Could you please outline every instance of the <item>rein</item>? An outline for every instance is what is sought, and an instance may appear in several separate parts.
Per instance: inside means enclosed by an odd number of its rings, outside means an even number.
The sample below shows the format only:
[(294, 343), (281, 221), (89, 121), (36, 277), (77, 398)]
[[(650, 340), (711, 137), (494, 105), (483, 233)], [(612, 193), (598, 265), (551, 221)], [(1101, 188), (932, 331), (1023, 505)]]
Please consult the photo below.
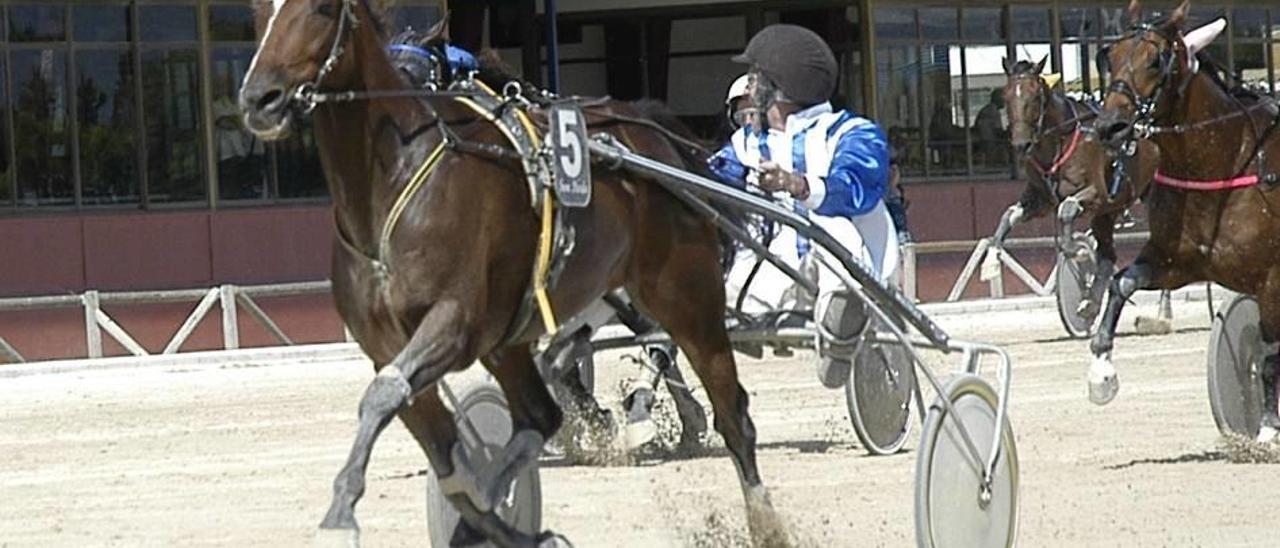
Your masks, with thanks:
[[(1044, 128), (1044, 123), (1052, 102), (1053, 91), (1042, 87), (1039, 94), (1040, 112), (1034, 127), (1032, 147), (1038, 147), (1043, 137), (1058, 135), (1068, 128), (1072, 131), (1065, 147), (1059, 143), (1053, 159), (1046, 165), (1033, 155), (1027, 153), (1025, 161), (1041, 175), (1049, 195), (1060, 201), (1061, 199), (1054, 181), (1062, 167), (1073, 157), (1082, 139), (1084, 132), (1082, 122), (1096, 116), (1096, 112), (1091, 109), (1085, 115), (1081, 115), (1077, 109), (1076, 101), (1068, 97), (1063, 97), (1071, 111), (1071, 117), (1049, 128)], [(1029, 78), (1039, 79), (1039, 75), (1021, 74), (1016, 79)]]
[[(1161, 78), (1154, 93), (1149, 97), (1140, 97), (1127, 81), (1118, 79), (1113, 81), (1107, 92), (1122, 94), (1136, 106), (1137, 114), (1132, 125), (1134, 137), (1125, 144), (1125, 155), (1133, 155), (1136, 141), (1162, 135), (1186, 135), (1241, 117), (1246, 117), (1254, 140), (1253, 151), (1245, 157), (1244, 165), (1229, 178), (1201, 181), (1180, 179), (1156, 172), (1153, 180), (1160, 185), (1189, 190), (1225, 190), (1255, 185), (1260, 182), (1273, 183), (1278, 178), (1276, 173), (1267, 173), (1265, 144), (1280, 122), (1280, 100), (1273, 98), (1261, 99), (1255, 104), (1246, 106), (1228, 90), (1223, 90), (1235, 107), (1234, 111), (1196, 122), (1159, 126), (1155, 120), (1158, 104), (1174, 75), (1172, 59), (1181, 43), (1181, 37), (1170, 36), (1151, 23), (1133, 26), (1130, 32), (1117, 41), (1137, 38), (1156, 47), (1159, 52), (1161, 67)], [(1266, 131), (1260, 130), (1252, 112), (1271, 107), (1277, 108)], [(1183, 97), (1197, 74), (1192, 73), (1183, 77), (1177, 91), (1177, 97)], [(1163, 47), (1144, 35), (1153, 32), (1166, 40)], [(1251, 175), (1243, 174), (1256, 162), (1258, 173)], [(1181, 59), (1183, 70), (1189, 70), (1188, 59), (1184, 55)]]

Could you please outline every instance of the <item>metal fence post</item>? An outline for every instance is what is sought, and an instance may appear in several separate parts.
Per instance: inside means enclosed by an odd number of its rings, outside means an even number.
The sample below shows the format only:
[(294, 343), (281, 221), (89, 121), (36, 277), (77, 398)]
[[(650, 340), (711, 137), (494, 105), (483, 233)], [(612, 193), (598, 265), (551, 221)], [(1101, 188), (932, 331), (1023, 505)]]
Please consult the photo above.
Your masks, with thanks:
[(235, 296), (237, 289), (234, 285), (223, 285), (219, 287), (220, 297), (220, 302), (222, 310), (224, 349), (239, 349), (239, 340), (237, 314), (237, 306)]
[(103, 354), (102, 337), (101, 330), (98, 321), (98, 312), (100, 307), (99, 294), (97, 290), (89, 290), (84, 293), (82, 297), (85, 319), (87, 354), (89, 358), (101, 358)]
[(909, 300), (913, 302), (917, 301), (917, 258), (916, 245), (913, 243), (908, 243), (903, 246), (903, 287), (905, 295)]

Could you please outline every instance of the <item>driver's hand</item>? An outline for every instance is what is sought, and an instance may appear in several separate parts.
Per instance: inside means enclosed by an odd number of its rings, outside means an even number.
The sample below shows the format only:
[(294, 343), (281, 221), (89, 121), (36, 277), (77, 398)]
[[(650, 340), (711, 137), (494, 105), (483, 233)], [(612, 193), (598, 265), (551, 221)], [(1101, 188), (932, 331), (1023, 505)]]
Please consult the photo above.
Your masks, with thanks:
[(767, 192), (785, 191), (797, 199), (803, 200), (809, 197), (809, 188), (807, 180), (803, 176), (784, 170), (776, 162), (766, 161), (761, 164), (761, 174), (756, 185)]

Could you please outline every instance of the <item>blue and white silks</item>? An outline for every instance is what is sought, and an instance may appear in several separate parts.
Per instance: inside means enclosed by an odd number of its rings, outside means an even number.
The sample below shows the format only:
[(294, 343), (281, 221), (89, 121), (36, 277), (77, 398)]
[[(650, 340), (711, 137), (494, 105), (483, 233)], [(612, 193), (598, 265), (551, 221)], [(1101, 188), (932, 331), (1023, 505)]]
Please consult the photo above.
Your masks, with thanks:
[[(746, 127), (735, 133), (729, 142), (709, 160), (709, 168), (722, 182), (740, 188), (754, 182), (763, 161), (773, 161), (783, 169), (805, 176), (811, 193), (806, 200), (794, 202), (797, 210), (807, 213), (814, 222), (825, 229), (866, 264), (886, 283), (895, 283), (899, 256), (897, 235), (884, 201), (889, 174), (889, 148), (883, 131), (872, 121), (843, 110), (835, 111), (828, 102), (792, 114), (786, 119), (786, 130), (754, 131)], [(752, 280), (748, 302), (757, 300), (766, 309), (787, 305), (779, 287), (790, 286), (790, 280), (775, 270), (777, 280)], [(798, 265), (807, 253), (807, 243), (789, 229), (783, 229), (769, 248), (794, 265)], [(823, 293), (839, 288), (838, 278), (829, 272), (820, 275), (818, 280)], [(734, 290), (735, 272), (730, 272), (730, 289)]]

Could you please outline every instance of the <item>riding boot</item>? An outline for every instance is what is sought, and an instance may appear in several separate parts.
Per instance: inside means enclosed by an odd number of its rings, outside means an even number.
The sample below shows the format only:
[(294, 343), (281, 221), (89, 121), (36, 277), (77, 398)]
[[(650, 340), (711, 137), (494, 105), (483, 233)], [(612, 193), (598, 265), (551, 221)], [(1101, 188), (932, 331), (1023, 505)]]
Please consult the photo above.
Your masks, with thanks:
[(841, 388), (848, 380), (852, 366), (852, 362), (861, 342), (862, 336), (869, 322), (869, 312), (865, 304), (850, 291), (836, 291), (823, 296), (825, 306), (820, 306), (821, 321), (817, 322), (818, 332), (818, 351), (820, 356), (817, 373), (821, 383), (829, 389)]
[(1280, 354), (1273, 354), (1266, 357), (1263, 362), (1260, 373), (1260, 381), (1263, 387), (1263, 399), (1262, 418), (1257, 441), (1264, 442), (1270, 442), (1280, 435), (1280, 417), (1277, 413), (1278, 396), (1277, 391), (1277, 381), (1280, 377)]

